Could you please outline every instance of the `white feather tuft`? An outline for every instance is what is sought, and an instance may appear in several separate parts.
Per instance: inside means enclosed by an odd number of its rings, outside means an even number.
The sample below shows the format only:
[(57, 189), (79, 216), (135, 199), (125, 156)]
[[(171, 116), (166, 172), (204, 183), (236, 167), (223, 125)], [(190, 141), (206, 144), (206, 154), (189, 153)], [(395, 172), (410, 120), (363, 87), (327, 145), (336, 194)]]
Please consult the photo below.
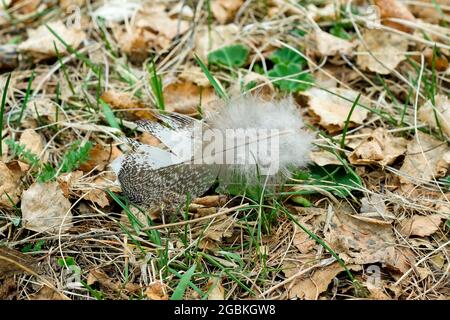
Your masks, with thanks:
[[(250, 152), (258, 165), (264, 164), (265, 167), (272, 167), (278, 169), (272, 176), (278, 176), (281, 174), (289, 176), (291, 167), (305, 167), (310, 160), (309, 153), (312, 147), (313, 135), (303, 130), (304, 124), (299, 110), (295, 104), (292, 98), (287, 98), (277, 101), (266, 101), (254, 96), (246, 96), (234, 100), (220, 110), (215, 114), (208, 115), (207, 121), (211, 128), (218, 129), (224, 131), (228, 129), (248, 129), (277, 130), (280, 134), (275, 137), (268, 136), (267, 139), (258, 140), (250, 145), (246, 152)], [(262, 144), (266, 144), (268, 140), (276, 138), (278, 144), (277, 157), (257, 152)], [(255, 165), (241, 165), (232, 167), (251, 181), (256, 175)], [(245, 153), (244, 157), (250, 156)]]

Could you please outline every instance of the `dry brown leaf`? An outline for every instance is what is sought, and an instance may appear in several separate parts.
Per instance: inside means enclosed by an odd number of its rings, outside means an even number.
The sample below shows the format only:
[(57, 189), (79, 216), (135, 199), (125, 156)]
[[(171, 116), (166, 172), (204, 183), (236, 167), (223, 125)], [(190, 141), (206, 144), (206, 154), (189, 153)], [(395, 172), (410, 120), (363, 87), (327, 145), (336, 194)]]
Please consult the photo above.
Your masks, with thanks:
[(333, 56), (338, 54), (351, 55), (354, 45), (354, 44), (349, 41), (339, 38), (321, 30), (317, 30), (314, 34), (314, 39), (317, 51), (322, 56)]
[(404, 36), (377, 29), (367, 29), (363, 34), (362, 38), (365, 44), (361, 43), (358, 48), (357, 63), (359, 67), (381, 74), (389, 74), (397, 67), (399, 63), (406, 59), (405, 54), (408, 48), (408, 41)]
[(416, 4), (408, 6), (414, 16), (420, 19), (433, 24), (438, 24), (438, 26), (441, 21), (445, 21), (445, 14), (447, 17), (450, 12), (448, 5), (449, 4), (448, 0), (421, 0), (420, 2), (416, 2)]
[(309, 156), (312, 162), (313, 162), (319, 166), (334, 165), (342, 165), (342, 162), (332, 153), (328, 151), (324, 150), (319, 150), (321, 151), (314, 151), (310, 152)]
[(72, 225), (71, 203), (68, 199), (64, 197), (63, 191), (58, 183), (59, 182), (50, 182), (46, 183), (33, 183), (22, 195), (21, 209), (22, 213), (22, 224), (24, 228), (37, 232), (42, 232), (55, 233), (68, 231)]
[(166, 111), (184, 114), (194, 114), (198, 113), (198, 108), (212, 103), (218, 99), (213, 88), (209, 87), (205, 88), (199, 87), (192, 83), (188, 82), (182, 83), (173, 83), (164, 88), (164, 92)]
[(409, 183), (420, 184), (433, 178), (444, 176), (448, 170), (450, 151), (446, 144), (430, 136), (419, 131), (412, 141), (409, 142), (407, 148), (407, 154), (400, 171), (403, 175), (400, 176), (400, 183)]
[(202, 205), (206, 207), (218, 207), (223, 205), (226, 203), (227, 197), (222, 195), (209, 195), (211, 196), (206, 196), (199, 198), (194, 199), (192, 203)]
[(386, 261), (387, 257), (393, 254), (393, 250), (395, 245), (395, 239), (392, 228), (391, 223), (380, 220), (351, 215), (336, 210), (332, 218), (330, 225), (330, 230), (325, 233), (325, 238), (330, 246), (346, 263), (363, 264), (382, 262)]
[(228, 238), (228, 237), (232, 236), (236, 219), (231, 217), (222, 217), (217, 219), (205, 230), (203, 234), (206, 239), (210, 239), (219, 242), (224, 238)]
[[(55, 44), (59, 54), (64, 54), (68, 53), (66, 48), (47, 28), (45, 24), (35, 29), (27, 29), (28, 35), (28, 39), (20, 44), (18, 48), (21, 52), (27, 53), (37, 61), (48, 58), (56, 57)], [(65, 25), (62, 21), (58, 21), (54, 22), (49, 22), (48, 25), (58, 36), (64, 39), (65, 43), (75, 49), (77, 49), (86, 37), (84, 32), (74, 27), (68, 28)]]
[(418, 236), (423, 237), (428, 236), (434, 233), (438, 230), (440, 225), (443, 218), (440, 214), (432, 214), (434, 215), (424, 216), (415, 215), (412, 217), (402, 221), (400, 227), (400, 231), (403, 235), (407, 237), (414, 236)]
[(383, 128), (378, 128), (372, 132), (372, 134), (357, 147), (355, 149), (348, 157), (351, 164), (358, 165), (366, 165), (377, 164), (383, 167), (392, 163), (400, 156), (406, 152), (407, 140), (403, 138), (398, 138), (394, 137)]
[(43, 285), (39, 290), (39, 291), (30, 296), (30, 300), (69, 300), (68, 298), (59, 292), (45, 285)]
[(22, 170), (17, 162), (3, 163), (5, 162), (0, 161), (0, 207), (13, 208), (14, 205), (18, 203), (20, 196), (22, 192), (22, 184), (20, 178), (22, 174)]
[(27, 273), (33, 275), (38, 274), (37, 261), (31, 257), (20, 252), (16, 250), (1, 246), (0, 249), (0, 278), (10, 277), (14, 274), (21, 273)]
[[(433, 48), (427, 47), (423, 52), (423, 54), (426, 60), (427, 65), (430, 69), (434, 68), (437, 72), (442, 72), (446, 71), (449, 67), (449, 62), (447, 58), (444, 54), (440, 53), (435, 54), (435, 50)], [(421, 63), (420, 60), (420, 56), (416, 57), (418, 62)]]
[[(331, 132), (336, 132), (343, 128), (351, 109), (353, 103), (356, 99), (358, 95), (358, 92), (348, 89), (334, 88), (328, 90), (335, 94), (316, 88), (311, 88), (304, 93), (309, 97), (308, 106), (311, 113), (319, 117), (319, 124)], [(368, 111), (357, 105), (352, 114), (350, 120), (350, 126), (353, 124), (362, 124), (368, 115)], [(361, 97), (360, 103), (368, 106), (369, 104)], [(345, 98), (345, 99), (339, 97), (341, 96)]]
[(13, 10), (16, 14), (18, 13), (24, 15), (29, 15), (35, 13), (38, 9), (42, 2), (41, 0), (15, 0), (11, 1), (11, 10)]
[(85, 172), (88, 172), (94, 169), (101, 171), (103, 171), (107, 165), (123, 153), (117, 147), (113, 146), (104, 147), (100, 144), (96, 144), (89, 152), (89, 160), (86, 162), (80, 165), (79, 169)]
[(369, 297), (370, 299), (379, 300), (392, 300), (390, 296), (386, 294), (382, 287), (375, 286), (375, 285), (369, 282), (366, 282), (365, 285), (367, 289), (368, 289), (370, 294)]
[(67, 9), (70, 7), (80, 7), (84, 5), (85, 4), (85, 0), (59, 0), (59, 4), (63, 9)]
[(22, 134), (19, 141), (20, 144), (25, 146), (25, 149), (38, 156), (41, 157), (42, 161), (46, 161), (48, 157), (48, 155), (46, 155), (42, 156), (42, 152), (44, 151), (45, 143), (45, 142), (44, 138), (33, 129), (26, 129)]
[[(293, 241), (293, 245), (298, 249), (300, 253), (305, 254), (306, 254), (313, 250), (313, 249), (316, 245), (316, 241), (311, 238), (307, 233), (302, 230), (297, 229), (295, 233)], [(307, 229), (312, 230), (312, 226), (308, 224), (304, 223), (303, 224)]]
[(200, 67), (194, 66), (185, 66), (182, 70), (179, 76), (179, 78), (187, 82), (191, 82), (201, 87), (207, 87), (211, 86), (211, 85), (208, 79), (205, 74), (201, 69)]
[[(288, 295), (289, 299), (297, 297), (297, 298), (309, 300), (316, 300), (322, 292), (326, 291), (331, 281), (340, 273), (345, 269), (336, 262), (330, 265), (314, 271), (313, 275), (306, 278), (295, 281), (294, 285), (290, 289)], [(357, 270), (361, 268), (358, 266), (346, 266), (350, 269)]]
[[(418, 111), (418, 118), (422, 121), (431, 126), (434, 130), (439, 130), (439, 127), (446, 136), (448, 138), (450, 138), (450, 102), (447, 96), (441, 95), (437, 95), (435, 98), (435, 107), (431, 100), (427, 101)], [(435, 121), (437, 117), (438, 122)]]
[(415, 261), (415, 254), (411, 249), (402, 247), (395, 248), (390, 248), (389, 253), (386, 257), (384, 263), (385, 266), (396, 273), (404, 274), (406, 272), (414, 265)]
[(159, 282), (155, 282), (155, 283), (150, 284), (146, 289), (145, 293), (148, 299), (153, 300), (168, 300), (169, 298), (168, 294), (167, 293), (163, 284)]
[(117, 39), (118, 44), (122, 51), (127, 54), (130, 60), (134, 63), (141, 63), (148, 57), (150, 53), (150, 49), (158, 42), (163, 47), (170, 45), (170, 41), (165, 38), (160, 37), (161, 41), (157, 41), (158, 37), (152, 32), (143, 28), (134, 27), (131, 32), (128, 30), (123, 30), (117, 31), (115, 35)]
[(210, 278), (208, 282), (208, 288), (207, 290), (209, 291), (207, 299), (210, 300), (225, 300), (225, 290), (223, 287), (221, 283), (221, 279), (219, 278)]
[(390, 20), (392, 18), (402, 20), (406, 20), (406, 22), (414, 22), (415, 20), (414, 15), (408, 10), (407, 6), (397, 0), (374, 0), (375, 5), (379, 6), (380, 12), (380, 17), (384, 25), (397, 29), (404, 32), (413, 33), (415, 29), (410, 27), (399, 22), (395, 22)]
[(126, 93), (121, 93), (110, 90), (107, 90), (101, 95), (101, 99), (108, 104), (114, 109), (128, 112), (135, 116), (138, 119), (144, 119), (155, 120), (155, 118), (150, 110), (148, 106), (134, 98), (130, 94)]
[(244, 1), (242, 0), (212, 0), (210, 4), (212, 13), (215, 18), (220, 22), (218, 23), (224, 24), (231, 21), (237, 11), (242, 5)]
[(167, 12), (163, 10), (158, 10), (153, 7), (148, 7), (140, 12), (136, 20), (135, 25), (140, 28), (145, 28), (157, 33), (158, 36), (170, 41), (178, 35), (184, 34), (189, 28), (189, 24), (187, 21), (171, 18)]
[[(9, 44), (4, 44), (0, 45), (0, 71), (7, 71), (12, 70), (16, 68), (18, 64), (18, 58), (17, 45)], [(0, 21), (1, 19), (1, 8), (0, 10)]]
[(229, 24), (225, 25), (221, 25), (213, 27), (209, 31), (209, 29), (205, 27), (198, 30), (196, 34), (195, 41), (195, 52), (203, 61), (207, 61), (207, 56), (209, 52), (216, 50), (224, 46), (230, 45), (236, 41), (240, 35), (240, 30), (238, 26), (234, 24)]

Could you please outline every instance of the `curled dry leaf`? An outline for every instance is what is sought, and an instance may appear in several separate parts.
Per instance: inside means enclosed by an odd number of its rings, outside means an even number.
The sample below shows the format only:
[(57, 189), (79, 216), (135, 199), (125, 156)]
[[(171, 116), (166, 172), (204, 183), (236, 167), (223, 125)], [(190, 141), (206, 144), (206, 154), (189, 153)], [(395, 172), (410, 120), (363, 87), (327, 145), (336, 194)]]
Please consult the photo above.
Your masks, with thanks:
[[(27, 53), (37, 61), (53, 57), (56, 57), (55, 45), (60, 54), (67, 54), (67, 49), (47, 28), (45, 24), (35, 29), (27, 29), (28, 35), (28, 39), (20, 44), (18, 48), (21, 52)], [(48, 25), (60, 38), (64, 39), (65, 43), (75, 49), (77, 49), (86, 37), (84, 32), (74, 27), (69, 28), (61, 21), (47, 23)]]
[(434, 233), (438, 230), (440, 225), (443, 218), (440, 214), (434, 214), (433, 215), (425, 216), (414, 215), (414, 216), (401, 222), (400, 232), (407, 237), (414, 236), (418, 236), (423, 237), (428, 236)]
[[(185, 82), (183, 83), (173, 83), (164, 88), (164, 92), (166, 111), (184, 114), (194, 114), (198, 113), (199, 107), (203, 109), (203, 107), (218, 100), (213, 87), (201, 88), (190, 82)], [(180, 97), (184, 97), (181, 100)]]
[[(335, 132), (341, 130), (344, 126), (350, 112), (353, 103), (356, 99), (358, 95), (358, 92), (349, 89), (333, 88), (329, 90), (330, 92), (315, 88), (311, 88), (304, 93), (309, 97), (308, 106), (311, 113), (319, 118), (319, 124), (331, 132)], [(350, 122), (349, 127), (353, 124), (362, 124), (368, 115), (368, 111), (358, 105), (355, 108), (350, 118)], [(361, 97), (359, 103), (367, 106), (370, 104)]]
[(61, 229), (61, 232), (65, 232), (69, 230), (72, 224), (71, 202), (65, 197), (60, 186), (57, 182), (49, 182), (47, 183), (35, 183), (30, 186), (29, 189), (23, 192), (21, 206), (23, 227), (29, 230), (39, 232), (58, 233)]
[(368, 29), (363, 33), (362, 40), (364, 42), (359, 45), (358, 49), (357, 63), (359, 67), (381, 74), (389, 74), (396, 68), (401, 61), (405, 60), (405, 54), (408, 48), (408, 41), (404, 36), (377, 29)]
[(321, 30), (314, 31), (314, 37), (316, 48), (318, 52), (321, 56), (333, 56), (338, 54), (351, 55), (354, 45), (354, 44), (349, 41), (339, 38)]
[(39, 290), (39, 291), (30, 296), (30, 300), (70, 300), (68, 297), (57, 291), (45, 285), (43, 285)]
[(152, 113), (146, 105), (129, 94), (125, 92), (121, 93), (110, 90), (107, 90), (101, 95), (101, 99), (110, 105), (113, 109), (125, 111), (135, 116), (136, 119), (145, 119), (154, 120), (155, 118)]
[(211, 196), (206, 196), (199, 198), (194, 199), (192, 203), (202, 205), (206, 207), (217, 207), (222, 206), (226, 203), (227, 197), (222, 195), (209, 195)]
[(395, 239), (392, 228), (391, 223), (380, 220), (351, 215), (336, 210), (332, 218), (329, 231), (325, 232), (325, 238), (330, 246), (346, 263), (363, 264), (381, 262), (385, 262), (390, 255), (394, 254), (395, 244)]
[(401, 174), (400, 179), (400, 183), (408, 183), (421, 184), (435, 177), (445, 176), (447, 172), (450, 161), (450, 150), (447, 146), (447, 144), (419, 131), (412, 141), (409, 142), (407, 148), (407, 154), (400, 169)]
[(203, 234), (205, 238), (218, 242), (222, 241), (223, 238), (227, 238), (232, 236), (236, 219), (231, 217), (219, 217), (205, 230)]
[[(319, 269), (315, 271), (312, 276), (309, 276), (299, 280), (296, 280), (290, 289), (288, 295), (289, 299), (298, 297), (297, 298), (309, 300), (316, 300), (322, 292), (326, 291), (331, 281), (340, 273), (345, 269), (336, 262), (328, 266)], [(347, 268), (354, 270), (359, 270), (362, 268), (359, 266), (347, 266)]]
[(450, 138), (450, 102), (447, 96), (441, 95), (437, 95), (435, 98), (435, 107), (431, 100), (427, 101), (418, 111), (418, 118), (436, 130), (440, 128), (447, 138)]
[(407, 140), (403, 138), (398, 138), (394, 137), (383, 128), (378, 128), (373, 131), (371, 135), (365, 140), (350, 154), (348, 158), (351, 164), (358, 165), (366, 165), (377, 164), (383, 167), (392, 163), (400, 156), (406, 152)]
[(402, 3), (397, 0), (374, 0), (375, 5), (379, 6), (380, 12), (380, 17), (384, 25), (397, 29), (404, 32), (412, 33), (414, 32), (414, 28), (409, 27), (405, 24), (391, 20), (392, 18), (400, 20), (404, 20), (407, 22), (414, 22), (415, 18), (409, 10), (406, 5)]
[(6, 163), (0, 161), (0, 207), (13, 208), (13, 206), (19, 202), (20, 196), (22, 192), (22, 184), (20, 178), (22, 175), (22, 169), (17, 161)]
[(232, 20), (236, 12), (242, 5), (244, 1), (242, 0), (212, 0), (210, 6), (211, 4), (211, 11), (214, 17), (222, 24), (224, 24)]

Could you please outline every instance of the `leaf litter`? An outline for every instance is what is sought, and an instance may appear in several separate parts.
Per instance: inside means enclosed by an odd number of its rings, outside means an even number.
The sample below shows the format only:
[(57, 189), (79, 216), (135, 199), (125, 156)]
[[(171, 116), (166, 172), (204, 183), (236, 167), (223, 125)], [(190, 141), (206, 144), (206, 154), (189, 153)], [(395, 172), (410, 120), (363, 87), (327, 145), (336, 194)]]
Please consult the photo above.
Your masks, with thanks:
[[(340, 8), (333, 2), (294, 4), (283, 1), (256, 2), (211, 0), (208, 6), (190, 2), (92, 1), (89, 10), (84, 0), (59, 0), (59, 7), (46, 2), (6, 1), (0, 10), (0, 85), (4, 93), (0, 171), (0, 296), (21, 299), (139, 299), (167, 300), (175, 293), (191, 299), (261, 298), (280, 299), (345, 299), (351, 297), (375, 299), (448, 299), (449, 178), (448, 75), (448, 31), (441, 26), (449, 21), (449, 8), (443, 0), (406, 3), (396, 0), (356, 1), (348, 13), (345, 0)], [(137, 207), (124, 198), (110, 164), (127, 150), (123, 137), (134, 138), (146, 145), (161, 148), (161, 140), (133, 124), (139, 118), (155, 122), (157, 112), (179, 113), (199, 119), (222, 103), (212, 77), (232, 96), (251, 93), (272, 101), (291, 94), (310, 131), (316, 134), (316, 147), (310, 154), (311, 166), (296, 172), (286, 186), (277, 186), (275, 196), (244, 186), (235, 191), (211, 188), (204, 196), (183, 205), (176, 217)], [(69, 268), (78, 268), (87, 287), (65, 288), (62, 295), (55, 287)], [(377, 6), (381, 21), (371, 21), (373, 16), (365, 15), (368, 4)], [(64, 10), (73, 5), (80, 7), (80, 21)], [(39, 287), (22, 280), (27, 272), (42, 282)], [(8, 71), (13, 71), (9, 90), (4, 90)], [(10, 271), (18, 275), (14, 282), (2, 276)], [(123, 270), (127, 270), (131, 281), (124, 281)], [(206, 74), (194, 54), (207, 66)], [(183, 287), (188, 275), (192, 288)]]

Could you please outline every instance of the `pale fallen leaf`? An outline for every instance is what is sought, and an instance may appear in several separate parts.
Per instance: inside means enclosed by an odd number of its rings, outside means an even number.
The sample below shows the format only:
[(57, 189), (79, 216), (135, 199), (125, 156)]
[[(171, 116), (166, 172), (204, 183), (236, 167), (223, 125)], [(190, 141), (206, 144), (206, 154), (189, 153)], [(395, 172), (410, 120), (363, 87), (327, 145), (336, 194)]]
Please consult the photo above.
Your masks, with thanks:
[(336, 210), (330, 223), (330, 228), (325, 234), (325, 239), (330, 246), (346, 263), (363, 264), (380, 262), (384, 262), (388, 256), (393, 254), (393, 250), (395, 246), (395, 239), (391, 223), (380, 220), (352, 215), (346, 214)]
[(207, 299), (210, 300), (225, 300), (225, 290), (222, 285), (220, 280), (222, 279), (214, 277), (216, 278), (211, 278), (208, 282), (208, 289), (209, 293)]
[(316, 46), (318, 53), (322, 56), (333, 56), (338, 54), (351, 55), (354, 45), (354, 44), (349, 41), (339, 38), (321, 30), (317, 30), (314, 34), (314, 38)]
[(406, 59), (405, 53), (407, 52), (408, 46), (408, 41), (404, 36), (377, 29), (367, 29), (362, 36), (364, 44), (362, 43), (358, 46), (357, 65), (363, 69), (366, 69), (381, 74), (390, 74), (399, 64), (399, 63)]
[(409, 10), (406, 5), (397, 0), (374, 0), (375, 5), (379, 7), (380, 11), (380, 17), (384, 25), (397, 29), (404, 32), (413, 33), (415, 29), (407, 26), (407, 25), (391, 20), (392, 18), (401, 20), (405, 20), (407, 22), (414, 22), (415, 20), (414, 16)]
[(229, 24), (225, 25), (213, 26), (210, 30), (205, 27), (199, 29), (196, 34), (195, 41), (195, 52), (203, 61), (207, 61), (207, 57), (208, 53), (218, 49), (225, 46), (232, 44), (240, 37), (240, 29), (237, 25), (233, 24)]
[(150, 110), (149, 106), (147, 106), (142, 102), (138, 100), (129, 94), (124, 92), (118, 92), (109, 90), (102, 93), (101, 98), (103, 101), (110, 105), (112, 109), (124, 111), (133, 115), (138, 119), (145, 119), (154, 120), (155, 118)]
[(71, 7), (80, 7), (84, 5), (86, 0), (59, 0), (59, 6), (60, 6), (64, 9), (68, 9)]
[[(431, 126), (434, 130), (439, 130), (439, 126), (440, 128), (447, 138), (450, 138), (450, 101), (447, 96), (441, 95), (437, 95), (435, 98), (435, 107), (430, 100), (425, 103), (418, 111), (418, 118), (422, 121)], [(436, 119), (438, 120), (436, 123)]]
[(427, 134), (418, 131), (416, 136), (408, 143), (407, 150), (407, 154), (400, 169), (401, 174), (400, 179), (400, 183), (409, 183), (420, 184), (433, 178), (443, 176), (446, 174), (450, 160), (449, 158), (450, 150), (447, 146), (447, 144), (440, 141)]
[[(309, 97), (308, 106), (311, 113), (319, 118), (319, 124), (331, 132), (338, 131), (343, 128), (350, 112), (353, 103), (356, 99), (358, 95), (358, 92), (348, 89), (334, 88), (328, 90), (334, 93), (316, 88), (311, 88), (305, 92), (305, 95)], [(368, 115), (368, 111), (360, 106), (356, 106), (350, 118), (350, 126), (353, 124), (362, 124)], [(363, 97), (358, 103), (368, 106), (368, 104)]]
[(229, 22), (234, 16), (236, 12), (242, 5), (244, 1), (242, 0), (212, 0), (210, 4), (212, 13), (215, 18), (222, 24)]
[(147, 7), (147, 8), (140, 11), (135, 24), (137, 27), (150, 29), (150, 30), (167, 39), (168, 40), (173, 40), (177, 35), (181, 35), (185, 33), (189, 28), (189, 24), (187, 21), (171, 18), (167, 12), (163, 10), (156, 10), (156, 9)]
[(43, 285), (39, 290), (39, 291), (35, 293), (30, 296), (30, 300), (70, 300), (70, 299), (61, 293), (45, 285)]
[(5, 162), (0, 161), (0, 207), (13, 208), (14, 205), (18, 203), (20, 196), (22, 192), (22, 184), (20, 180), (22, 173), (21, 169), (17, 162), (3, 163)]
[(386, 294), (382, 287), (376, 286), (373, 284), (369, 282), (364, 283), (366, 287), (369, 291), (370, 295), (369, 294), (370, 299), (379, 300), (392, 300), (390, 296)]
[[(328, 266), (319, 269), (315, 271), (312, 275), (302, 279), (296, 280), (290, 289), (288, 295), (289, 299), (297, 297), (297, 298), (309, 300), (316, 300), (322, 292), (326, 291), (331, 281), (340, 273), (344, 271), (344, 268), (336, 262)], [(359, 266), (352, 266), (348, 265), (347, 268), (354, 270), (359, 270), (362, 268)]]
[(218, 99), (213, 88), (209, 87), (205, 88), (199, 87), (192, 83), (188, 82), (182, 83), (173, 83), (164, 88), (164, 92), (166, 111), (184, 114), (196, 114), (200, 108), (214, 102)]
[[(68, 52), (66, 48), (50, 31), (44, 24), (35, 29), (27, 29), (28, 35), (28, 39), (20, 44), (18, 48), (20, 51), (28, 54), (38, 61), (44, 59), (56, 56), (55, 46), (60, 54), (65, 54)], [(64, 39), (65, 43), (75, 49), (77, 49), (86, 37), (84, 32), (74, 27), (68, 28), (66, 26), (62, 21), (49, 22), (48, 25), (60, 38)]]
[(404, 138), (398, 137), (400, 138), (394, 137), (383, 128), (377, 128), (372, 132), (370, 136), (363, 141), (348, 157), (351, 164), (358, 165), (368, 165), (377, 164), (383, 167), (392, 163), (400, 156), (406, 152), (407, 140)]
[(342, 165), (342, 162), (332, 153), (328, 151), (324, 150), (319, 150), (321, 151), (314, 151), (310, 152), (309, 156), (312, 162), (313, 162), (319, 166), (334, 165)]
[(184, 66), (179, 76), (179, 78), (187, 82), (191, 82), (201, 87), (207, 87), (211, 86), (211, 85), (208, 79), (205, 74), (201, 69), (200, 67), (196, 66)]
[(401, 222), (400, 228), (400, 232), (407, 237), (414, 236), (418, 236), (423, 237), (428, 236), (434, 233), (438, 230), (440, 225), (443, 218), (440, 214), (434, 214), (432, 215), (424, 216), (414, 215), (413, 217), (406, 219)]
[[(26, 129), (22, 134), (20, 138), (19, 143), (24, 146), (25, 146), (25, 149), (29, 151), (35, 155), (41, 157), (44, 150), (45, 145), (45, 141), (44, 138), (33, 129)], [(46, 161), (47, 155), (44, 155), (44, 157), (42, 157), (42, 161)]]
[(22, 224), (24, 228), (34, 231), (39, 232), (58, 233), (59, 231), (64, 232), (68, 231), (72, 225), (71, 203), (68, 199), (64, 197), (62, 189), (57, 182), (49, 182), (47, 183), (33, 183), (22, 195), (21, 207), (22, 215)]

